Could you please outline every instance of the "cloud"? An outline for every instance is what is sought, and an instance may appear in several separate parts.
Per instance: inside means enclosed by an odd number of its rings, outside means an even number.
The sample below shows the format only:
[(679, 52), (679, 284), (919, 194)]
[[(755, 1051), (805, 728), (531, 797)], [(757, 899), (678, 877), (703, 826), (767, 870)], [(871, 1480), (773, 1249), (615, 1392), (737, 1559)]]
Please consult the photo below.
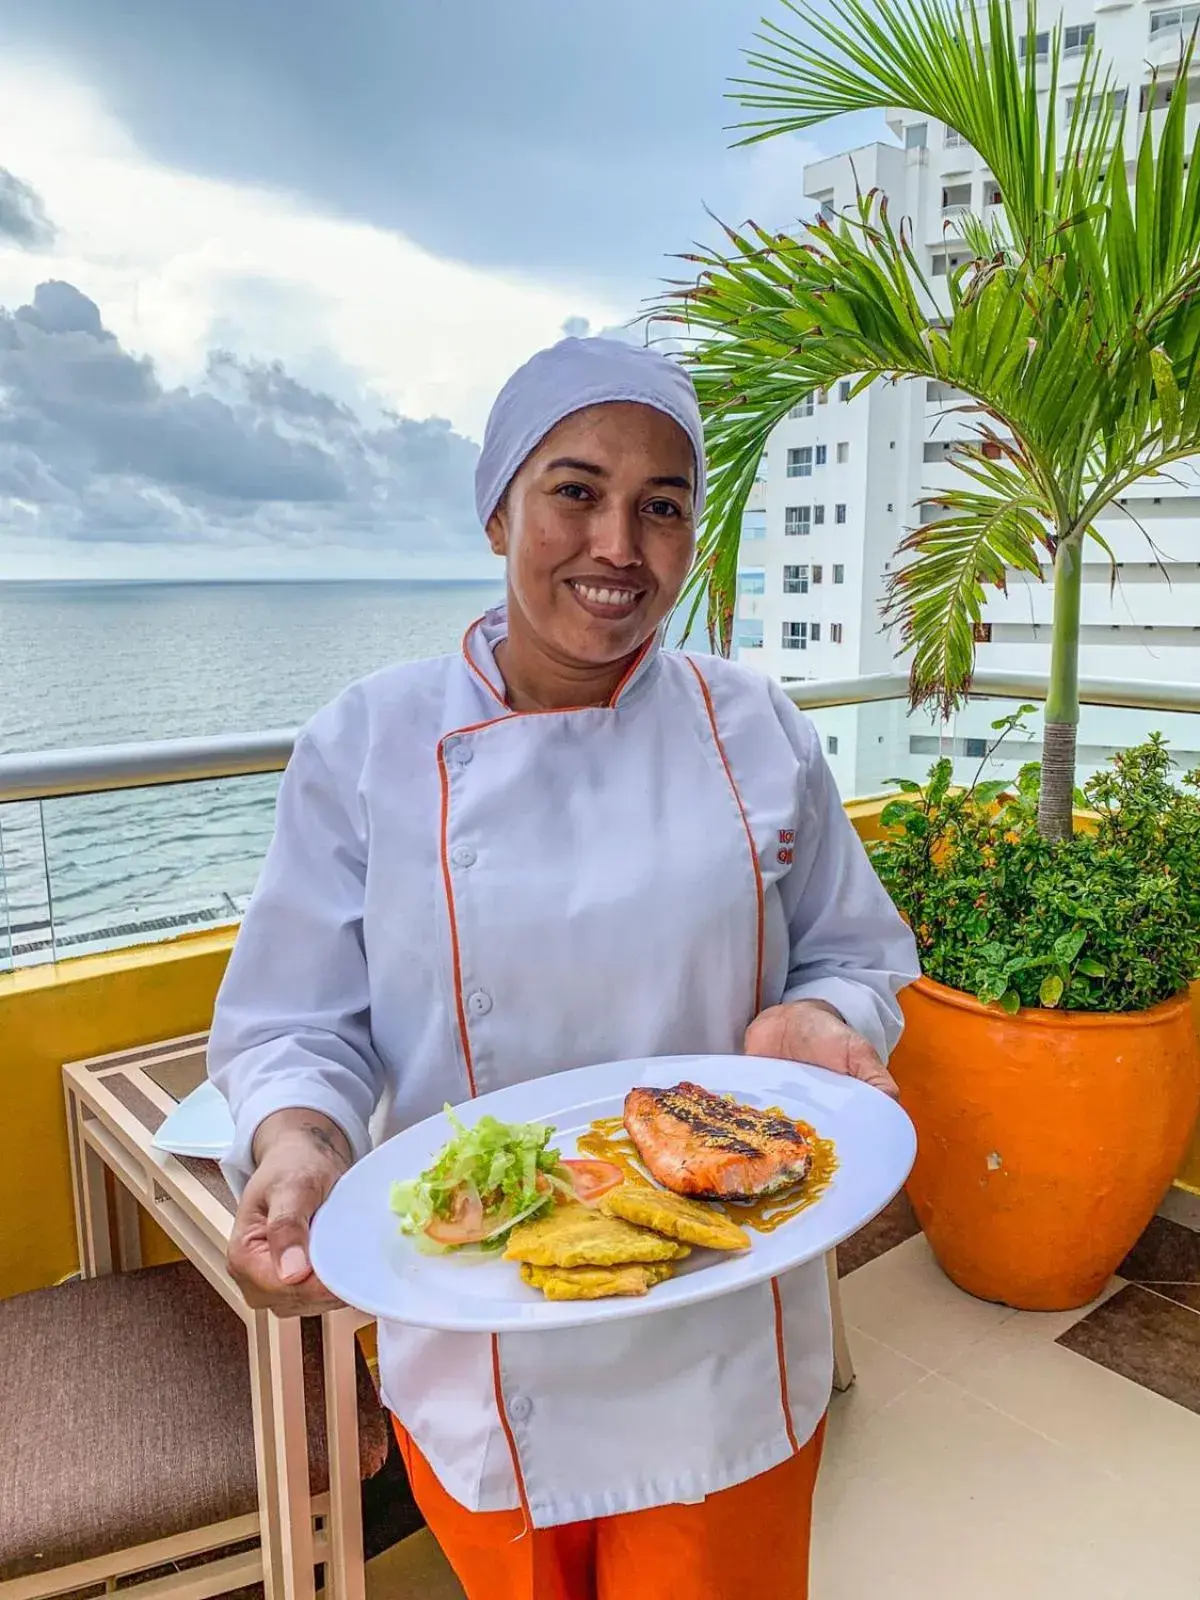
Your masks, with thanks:
[[(298, 196), (307, 207), (401, 233), (439, 257), (583, 288), (633, 311), (673, 271), (669, 256), (715, 234), (702, 206), (735, 223), (761, 206), (760, 164), (777, 158), (729, 148), (739, 111), (725, 96), (765, 13), (785, 26), (802, 26), (778, 0), (514, 0), (398, 5), (395, 0), (359, 0), (340, 9), (330, 0), (209, 0), (200, 5), (139, 5), (136, 28), (117, 28), (97, 0), (5, 0), (6, 45), (61, 64), (96, 90), (152, 158), (184, 170)], [(802, 166), (819, 148), (796, 140), (786, 152), (792, 171), (770, 187), (786, 206), (782, 215), (759, 215), (766, 225), (788, 222), (801, 211)], [(823, 134), (821, 149), (844, 148), (841, 129)]]
[(33, 187), (4, 168), (0, 166), (0, 240), (14, 243), (22, 248), (45, 249), (53, 244), (56, 231), (47, 214), (41, 198)]
[(104, 323), (99, 307), (71, 283), (50, 280), (38, 286), (31, 303), (0, 316), (0, 512), (23, 539), (112, 544), (236, 544), (310, 550), (329, 544), (419, 555), (475, 551), (481, 543), (469, 491), (477, 446), (440, 418), (414, 419), (375, 407), (372, 416), (298, 381), (282, 364), (247, 360), (224, 350), (212, 353), (200, 383), (165, 387), (151, 359), (127, 351)]

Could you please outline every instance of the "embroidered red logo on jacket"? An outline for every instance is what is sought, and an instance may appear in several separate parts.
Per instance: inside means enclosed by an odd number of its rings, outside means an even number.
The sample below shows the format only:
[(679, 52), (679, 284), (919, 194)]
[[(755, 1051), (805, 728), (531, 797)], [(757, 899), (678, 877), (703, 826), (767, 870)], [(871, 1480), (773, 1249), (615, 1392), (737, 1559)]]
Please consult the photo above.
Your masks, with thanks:
[(777, 854), (777, 859), (780, 864), (785, 865), (793, 864), (794, 852), (795, 830), (779, 830), (779, 848)]

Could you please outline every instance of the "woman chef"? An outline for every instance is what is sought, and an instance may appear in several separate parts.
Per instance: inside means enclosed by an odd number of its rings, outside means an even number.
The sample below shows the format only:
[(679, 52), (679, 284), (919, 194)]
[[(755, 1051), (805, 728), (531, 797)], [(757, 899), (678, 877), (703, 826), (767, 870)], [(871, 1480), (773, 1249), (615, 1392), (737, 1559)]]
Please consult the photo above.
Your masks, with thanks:
[[(306, 1257), (309, 1221), (341, 1173), (379, 1139), (455, 1103), (517, 1082), (597, 1062), (663, 1054), (744, 1052), (813, 1062), (891, 1089), (884, 1063), (902, 1028), (896, 993), (918, 973), (913, 940), (880, 886), (842, 807), (813, 729), (773, 682), (721, 660), (660, 650), (660, 631), (690, 569), (705, 486), (702, 428), (690, 377), (667, 357), (614, 341), (569, 339), (537, 355), (508, 381), (490, 416), (475, 479), (478, 515), (507, 571), (507, 603), (470, 629), (460, 655), (388, 668), (350, 688), (302, 731), (279, 793), (276, 833), (219, 997), (210, 1047), (210, 1072), (230, 1101), (238, 1133), (229, 1168), (243, 1191), (229, 1261), (252, 1304), (301, 1315), (330, 1304)], [(380, 1327), (380, 1371), (419, 1505), (471, 1600), (740, 1600), (746, 1593), (791, 1600), (806, 1594), (811, 1501), (831, 1380), (831, 1329), (824, 1263), (819, 1259), (777, 1280), (693, 1307), (584, 1329), (491, 1337)]]

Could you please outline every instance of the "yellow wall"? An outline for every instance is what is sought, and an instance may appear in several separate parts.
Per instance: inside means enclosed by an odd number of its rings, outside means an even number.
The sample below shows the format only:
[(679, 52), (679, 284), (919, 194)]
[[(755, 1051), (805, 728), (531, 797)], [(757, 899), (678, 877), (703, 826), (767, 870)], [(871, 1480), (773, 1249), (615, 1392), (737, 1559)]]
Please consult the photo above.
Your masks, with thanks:
[[(160, 945), (71, 960), (53, 966), (0, 975), (0, 1249), (0, 1297), (47, 1285), (74, 1271), (77, 1259), (61, 1082), (61, 1064), (207, 1028), (232, 941), (232, 931), (188, 937)], [(864, 801), (846, 807), (863, 838), (877, 837), (881, 801)], [(1178, 1181), (1200, 1194), (1200, 1128)], [(165, 1260), (170, 1246), (150, 1224), (145, 1230), (147, 1260)], [(1198, 1028), (1200, 1024), (1200, 985), (1195, 991)]]
[[(231, 932), (193, 936), (160, 945), (74, 960), (0, 976), (0, 1297), (47, 1285), (76, 1270), (77, 1256), (61, 1074), (61, 1064), (207, 1028), (232, 941)], [(147, 1238), (149, 1260), (162, 1259), (162, 1239)]]

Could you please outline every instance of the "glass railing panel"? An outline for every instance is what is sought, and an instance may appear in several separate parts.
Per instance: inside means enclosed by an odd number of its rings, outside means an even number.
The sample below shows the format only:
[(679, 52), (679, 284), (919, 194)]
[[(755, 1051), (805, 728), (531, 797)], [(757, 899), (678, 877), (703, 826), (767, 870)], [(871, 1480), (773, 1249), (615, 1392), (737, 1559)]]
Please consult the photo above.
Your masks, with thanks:
[[(1041, 758), (1042, 707), (1025, 717), (1024, 728), (1001, 738), (992, 723), (1019, 710), (1022, 700), (978, 698), (946, 721), (926, 711), (910, 713), (903, 700), (810, 710), (809, 714), (820, 736), (823, 749), (843, 797), (867, 798), (890, 790), (893, 778), (922, 781), (935, 761), (946, 755), (953, 761), (955, 782), (965, 785), (979, 778), (1015, 779), (1022, 765)], [(1113, 754), (1143, 742), (1153, 731), (1163, 734), (1179, 774), (1200, 767), (1200, 704), (1196, 712), (1188, 712), (1084, 706), (1081, 711), (1076, 782), (1080, 784), (1110, 761)]]
[(17, 965), (172, 938), (184, 933), (238, 922), (254, 886), (271, 835), (278, 774), (48, 800), (43, 803), (45, 889), (40, 901), (23, 913), (12, 954)]
[[(1024, 763), (1040, 759), (1043, 714), (1041, 706), (1024, 718), (1024, 731), (1009, 733), (997, 747), (998, 734), (991, 723), (1020, 710), (1021, 700), (975, 699), (944, 724), (928, 717), (913, 717), (907, 739), (907, 767), (899, 776), (922, 778), (940, 754), (953, 760), (956, 782), (971, 783), (978, 772), (983, 778), (1014, 779)], [(1153, 732), (1163, 735), (1179, 775), (1200, 766), (1200, 703), (1196, 712), (1158, 711), (1139, 708), (1082, 706), (1077, 745), (1076, 782), (1078, 786), (1111, 761), (1113, 755), (1144, 742)]]
[[(237, 922), (253, 889), (271, 833), (279, 776), (271, 774), (0, 805), (0, 969), (166, 939), (191, 931)], [(945, 722), (926, 712), (910, 714), (903, 699), (814, 709), (810, 713), (841, 793), (846, 799), (879, 796), (898, 778), (920, 781), (941, 755), (951, 758), (957, 783), (968, 784), (977, 777), (1014, 779), (1021, 765), (1040, 754), (1041, 709), (1028, 714), (1026, 725), (998, 745), (992, 723), (1019, 708), (1020, 700), (978, 698)], [(1180, 773), (1200, 765), (1200, 712), (1084, 707), (1080, 723), (1078, 782), (1105, 765), (1113, 753), (1141, 742), (1152, 732), (1162, 732)]]
[(47, 860), (44, 844), (44, 814), (41, 802), (34, 801), (0, 805), (0, 969), (53, 960)]
[(5, 842), (5, 807), (0, 806), (0, 973), (12, 970), (14, 964), (13, 957), (10, 904), (8, 890), (8, 877)]

